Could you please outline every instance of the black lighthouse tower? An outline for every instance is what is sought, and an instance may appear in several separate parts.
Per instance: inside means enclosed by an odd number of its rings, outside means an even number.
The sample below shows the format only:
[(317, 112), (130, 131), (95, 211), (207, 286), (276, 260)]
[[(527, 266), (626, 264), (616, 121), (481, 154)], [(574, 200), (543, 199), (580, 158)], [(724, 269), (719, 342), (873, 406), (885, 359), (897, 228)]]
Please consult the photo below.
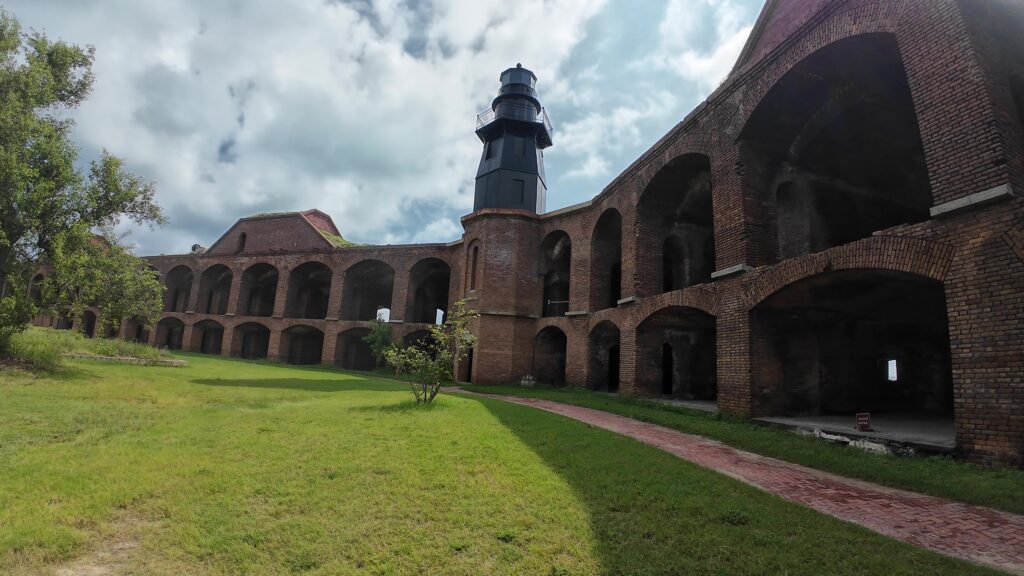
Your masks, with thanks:
[(541, 213), (545, 210), (546, 188), (542, 150), (552, 145), (552, 129), (546, 113), (537, 98), (535, 73), (518, 65), (505, 71), (500, 75), (501, 87), (490, 108), (478, 115), (476, 133), (484, 145), (483, 151), (476, 179), (474, 211), (484, 208), (515, 208)]

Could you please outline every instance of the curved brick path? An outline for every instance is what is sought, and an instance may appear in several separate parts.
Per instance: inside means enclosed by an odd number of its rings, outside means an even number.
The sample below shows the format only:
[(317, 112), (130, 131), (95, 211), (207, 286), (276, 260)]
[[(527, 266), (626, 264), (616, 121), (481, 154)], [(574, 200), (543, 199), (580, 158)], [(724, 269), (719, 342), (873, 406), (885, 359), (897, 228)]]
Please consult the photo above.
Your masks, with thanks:
[(452, 387), (451, 392), (496, 399), (536, 408), (561, 415), (630, 437), (769, 492), (840, 519), (858, 524), (895, 539), (941, 553), (1024, 575), (1024, 517), (991, 509), (903, 491), (847, 478), (735, 449), (720, 442), (597, 410), (540, 399), (473, 393)]

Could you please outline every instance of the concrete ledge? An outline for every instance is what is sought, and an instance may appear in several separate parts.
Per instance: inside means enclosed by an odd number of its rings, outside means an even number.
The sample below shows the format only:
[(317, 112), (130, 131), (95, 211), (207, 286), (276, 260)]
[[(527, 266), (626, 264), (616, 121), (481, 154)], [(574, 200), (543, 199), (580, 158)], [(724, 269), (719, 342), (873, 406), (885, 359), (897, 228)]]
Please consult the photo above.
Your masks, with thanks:
[(976, 193), (938, 205), (934, 206), (930, 209), (930, 217), (936, 217), (950, 215), (993, 202), (1008, 198), (1013, 197), (1012, 189), (1009, 182), (984, 191)]
[(580, 311), (567, 311), (564, 315), (567, 317), (572, 317), (585, 316), (589, 314), (589, 312), (584, 310)]
[(634, 295), (621, 299), (617, 301), (617, 305), (622, 306), (640, 301), (638, 297)]
[(711, 275), (712, 280), (730, 276), (751, 271), (753, 268), (746, 264), (738, 264), (720, 270), (714, 271)]
[(152, 366), (163, 366), (182, 367), (187, 365), (187, 361), (175, 359), (153, 359), (115, 356), (105, 356), (88, 354), (72, 353), (65, 353), (60, 356), (68, 358), (91, 360), (95, 361)]

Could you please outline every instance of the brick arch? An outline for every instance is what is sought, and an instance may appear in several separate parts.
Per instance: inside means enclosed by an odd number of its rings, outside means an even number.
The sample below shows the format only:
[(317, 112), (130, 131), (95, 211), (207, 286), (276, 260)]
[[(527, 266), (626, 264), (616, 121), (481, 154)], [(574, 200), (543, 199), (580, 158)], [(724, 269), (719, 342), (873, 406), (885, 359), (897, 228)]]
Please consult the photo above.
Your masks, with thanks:
[(678, 135), (674, 141), (649, 158), (646, 163), (636, 169), (635, 175), (630, 182), (630, 187), (635, 193), (635, 197), (631, 199), (634, 204), (638, 203), (641, 197), (651, 182), (665, 167), (680, 158), (691, 155), (700, 155), (711, 158), (713, 154), (713, 143), (710, 134), (701, 130), (688, 132)]
[(848, 245), (785, 261), (760, 275), (754, 275), (746, 282), (745, 291), (747, 310), (752, 309), (774, 293), (793, 283), (827, 271), (862, 269), (886, 270), (908, 273), (942, 282), (945, 278), (955, 253), (955, 248), (948, 244), (914, 238), (890, 236), (874, 236)]
[(841, 8), (829, 17), (828, 25), (819, 25), (795, 43), (785, 48), (785, 52), (762, 69), (754, 68), (757, 78), (746, 83), (739, 108), (736, 112), (735, 125), (740, 127), (745, 126), (750, 117), (764, 98), (790, 71), (813, 54), (835, 43), (858, 36), (874, 34), (888, 34), (896, 36), (898, 31), (898, 23), (903, 7), (901, 2), (881, 2), (877, 3), (866, 3), (856, 7)]
[(641, 324), (650, 317), (658, 312), (667, 308), (683, 307), (695, 309), (714, 317), (718, 317), (718, 293), (710, 287), (698, 286), (677, 291), (661, 294), (644, 300), (631, 316), (629, 324), (635, 327)]

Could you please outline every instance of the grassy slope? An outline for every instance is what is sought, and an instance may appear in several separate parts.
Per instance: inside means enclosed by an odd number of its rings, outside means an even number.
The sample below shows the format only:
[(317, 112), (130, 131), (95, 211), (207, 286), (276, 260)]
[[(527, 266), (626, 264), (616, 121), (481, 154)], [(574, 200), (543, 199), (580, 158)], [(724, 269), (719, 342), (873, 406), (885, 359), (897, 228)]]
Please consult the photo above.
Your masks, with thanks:
[(111, 553), (127, 569), (146, 574), (683, 574), (984, 574), (983, 569), (913, 548), (778, 499), (623, 437), (541, 411), (489, 400), (442, 395), (432, 410), (414, 406), (402, 384), (325, 370), (293, 368), (190, 355), (186, 368), (123, 366), (77, 360), (56, 376), (0, 371), (0, 573), (35, 574), (71, 558), (96, 556), (102, 565), (111, 541), (139, 543)]
[(543, 398), (602, 410), (719, 440), (738, 448), (850, 477), (866, 480), (885, 485), (1024, 514), (1024, 471), (1004, 468), (989, 470), (945, 457), (924, 457), (906, 458), (873, 454), (804, 437), (786, 431), (688, 409), (669, 406), (639, 399), (613, 396), (576, 388), (566, 388), (503, 386), (464, 386), (468, 390), (487, 393)]

